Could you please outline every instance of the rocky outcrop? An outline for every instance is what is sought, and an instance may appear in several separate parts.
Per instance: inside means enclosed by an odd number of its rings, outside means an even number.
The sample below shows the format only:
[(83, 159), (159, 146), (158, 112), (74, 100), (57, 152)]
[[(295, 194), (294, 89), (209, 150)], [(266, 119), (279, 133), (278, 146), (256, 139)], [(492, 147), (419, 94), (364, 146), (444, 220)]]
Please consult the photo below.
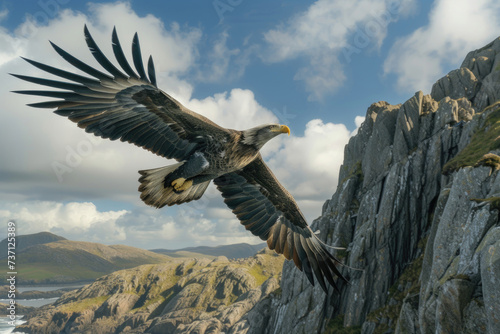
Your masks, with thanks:
[[(16, 310), (17, 314), (26, 315), (27, 315), (33, 312), (36, 309), (33, 307), (25, 306), (19, 305), (21, 304), (16, 304)], [(10, 304), (2, 303), (0, 303), (0, 316), (5, 316), (9, 315), (9, 311), (8, 306), (9, 308)]]
[(279, 279), (284, 258), (270, 251), (263, 251), (253, 257), (243, 260), (229, 260), (223, 256), (214, 260), (204, 259), (174, 260), (162, 264), (141, 266), (116, 272), (98, 279), (93, 283), (82, 288), (65, 294), (56, 303), (38, 309), (27, 318), (28, 322), (17, 328), (18, 331), (33, 333), (61, 332), (68, 333), (219, 333), (228, 331), (261, 300), (265, 298), (279, 288)]
[(322, 215), (312, 226), (328, 244), (348, 249), (335, 253), (347, 264), (342, 270), (350, 279), (350, 285), (342, 284), (340, 296), (333, 292), (327, 297), (319, 287), (312, 288), (303, 275), (289, 261), (284, 264), (281, 286), (282, 294), (262, 301), (233, 327), (242, 329), (236, 333), (335, 333), (340, 319), (343, 326), (357, 326), (365, 334), (390, 332), (405, 333), (500, 333), (500, 327), (500, 240), (499, 210), (500, 206), (500, 103), (500, 38), (482, 48), (469, 54), (461, 67), (436, 82), (429, 96), (418, 92), (402, 105), (392, 105), (379, 101), (368, 108), (365, 122), (346, 147), (337, 190), (324, 206)]

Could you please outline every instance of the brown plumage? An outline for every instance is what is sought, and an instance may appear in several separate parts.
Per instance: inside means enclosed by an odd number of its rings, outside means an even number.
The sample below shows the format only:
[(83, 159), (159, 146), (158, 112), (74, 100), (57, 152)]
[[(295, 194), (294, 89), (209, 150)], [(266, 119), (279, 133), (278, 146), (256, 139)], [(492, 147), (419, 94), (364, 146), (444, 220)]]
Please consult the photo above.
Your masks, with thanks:
[(46, 72), (68, 80), (62, 81), (13, 74), (18, 78), (37, 84), (60, 89), (56, 91), (30, 90), (16, 92), (22, 94), (35, 95), (57, 98), (53, 101), (30, 104), (34, 107), (56, 109), (55, 113), (68, 118), (86, 131), (101, 137), (129, 142), (165, 158), (178, 160), (176, 164), (154, 169), (140, 171), (140, 186), (141, 198), (146, 204), (157, 207), (184, 203), (200, 198), (212, 180), (222, 195), (226, 204), (249, 231), (267, 242), (268, 246), (295, 263), (314, 286), (314, 275), (322, 288), (327, 291), (325, 280), (336, 289), (335, 276), (345, 281), (337, 267), (340, 263), (311, 230), (292, 196), (278, 181), (261, 157), (259, 150), (269, 140), (282, 133), (290, 133), (287, 126), (275, 124), (268, 124), (242, 131), (223, 128), (206, 118), (186, 108), (173, 98), (158, 88), (152, 58), (148, 59), (147, 74), (143, 65), (138, 36), (134, 36), (132, 51), (135, 72), (125, 58), (115, 30), (112, 35), (113, 51), (120, 68), (112, 64), (103, 54), (85, 26), (84, 33), (87, 44), (96, 60), (108, 73), (102, 72), (84, 63), (52, 43), (55, 51), (71, 64), (91, 76), (82, 76), (27, 59), (29, 63)]

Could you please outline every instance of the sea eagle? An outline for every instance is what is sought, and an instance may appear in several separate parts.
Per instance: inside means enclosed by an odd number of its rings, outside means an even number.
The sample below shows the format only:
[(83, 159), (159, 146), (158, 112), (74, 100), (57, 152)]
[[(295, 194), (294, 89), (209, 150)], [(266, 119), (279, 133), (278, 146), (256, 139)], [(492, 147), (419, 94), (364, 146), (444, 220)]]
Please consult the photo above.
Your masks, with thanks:
[(15, 93), (57, 98), (52, 101), (28, 104), (33, 107), (55, 109), (55, 113), (68, 118), (86, 131), (100, 137), (129, 142), (168, 159), (176, 159), (177, 163), (164, 167), (140, 171), (140, 197), (148, 205), (159, 208), (200, 199), (212, 180), (222, 195), (224, 201), (247, 230), (267, 242), (268, 247), (283, 255), (305, 273), (310, 283), (314, 285), (313, 274), (326, 293), (328, 289), (324, 279), (338, 291), (334, 276), (346, 281), (337, 268), (340, 263), (311, 230), (293, 197), (279, 182), (263, 160), (259, 152), (265, 143), (278, 135), (291, 132), (286, 125), (267, 124), (241, 131), (223, 128), (203, 116), (188, 109), (173, 98), (158, 88), (152, 57), (148, 60), (147, 73), (143, 65), (137, 32), (134, 36), (132, 46), (132, 56), (135, 72), (126, 59), (114, 28), (112, 35), (112, 47), (117, 62), (121, 68), (116, 67), (101, 51), (85, 26), (84, 31), (85, 40), (92, 54), (107, 73), (98, 70), (84, 63), (51, 42), (56, 52), (72, 65), (90, 76), (83, 76), (24, 58), (30, 64), (48, 73), (69, 80), (63, 81), (13, 74), (16, 78), (60, 90), (22, 90)]

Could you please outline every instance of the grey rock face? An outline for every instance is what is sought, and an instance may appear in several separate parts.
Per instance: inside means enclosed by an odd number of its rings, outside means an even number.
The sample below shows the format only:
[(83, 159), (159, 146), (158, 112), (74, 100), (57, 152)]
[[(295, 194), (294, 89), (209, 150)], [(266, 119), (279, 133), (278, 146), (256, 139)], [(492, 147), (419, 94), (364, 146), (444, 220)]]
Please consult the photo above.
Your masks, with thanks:
[(418, 314), (416, 310), (415, 304), (418, 305), (418, 296), (412, 296), (405, 299), (401, 308), (398, 321), (396, 328), (396, 332), (399, 333), (411, 334), (415, 334), (419, 333), (419, 329)]
[(395, 125), (398, 115), (399, 107), (386, 104), (379, 103), (379, 105), (373, 105), (373, 114), (376, 118), (377, 126), (373, 129), (372, 134), (368, 139), (365, 149), (366, 153), (363, 158), (362, 166), (368, 166), (370, 160), (375, 163), (369, 167), (363, 170), (365, 186), (369, 183), (374, 181), (387, 170), (387, 167), (392, 163), (392, 148), (394, 137)]
[(463, 311), (466, 305), (470, 302), (472, 294), (474, 290), (474, 284), (468, 280), (458, 279), (451, 279), (443, 284), (437, 300), (436, 311), (436, 331), (439, 333), (460, 333), (463, 327), (462, 320), (464, 316)]
[(434, 100), (439, 101), (445, 97), (449, 97), (453, 99), (457, 99), (463, 97), (470, 99), (475, 95), (477, 89), (478, 81), (473, 72), (468, 67), (462, 67), (462, 68), (452, 71), (446, 76), (437, 81), (433, 86), (431, 94)]
[(484, 308), (486, 312), (487, 325), (488, 333), (496, 333), (500, 332), (500, 265), (500, 227), (495, 227), (488, 233), (484, 239), (480, 253), (481, 260), (480, 264), (481, 268), (482, 290), (484, 298)]
[(487, 332), (487, 315), (485, 314), (484, 305), (483, 306), (479, 300), (473, 299), (467, 306), (464, 310), (464, 317), (462, 321), (464, 325), (463, 328), (463, 334), (479, 334)]
[(481, 110), (497, 101), (499, 97), (500, 87), (499, 75), (500, 55), (500, 39), (498, 38), (480, 49), (470, 52), (466, 57), (460, 68), (467, 68), (471, 70), (478, 82), (478, 91), (472, 99), (475, 110)]
[(340, 170), (339, 184), (333, 197), (324, 204), (322, 215), (313, 224), (313, 229), (320, 230), (320, 237), (328, 244), (347, 248), (347, 252), (336, 252), (348, 267), (341, 269), (350, 279), (350, 285), (341, 285), (341, 296), (333, 292), (327, 296), (316, 287), (311, 287), (293, 264), (285, 263), (281, 282), (282, 294), (257, 303), (256, 308), (274, 310), (261, 322), (247, 322), (246, 333), (320, 333), (327, 328), (328, 320), (342, 314), (345, 326), (361, 326), (361, 333), (383, 332), (391, 329), (399, 333), (499, 333), (500, 277), (498, 212), (490, 200), (500, 195), (500, 178), (497, 168), (469, 166), (444, 176), (442, 167), (468, 146), (477, 131), (490, 131), (484, 127), (488, 115), (500, 112), (500, 106), (486, 108), (499, 99), (500, 38), (481, 49), (469, 53), (462, 66), (436, 82), (429, 96), (420, 92), (401, 105), (394, 106), (379, 101), (368, 108), (365, 121), (345, 149), (344, 163)]

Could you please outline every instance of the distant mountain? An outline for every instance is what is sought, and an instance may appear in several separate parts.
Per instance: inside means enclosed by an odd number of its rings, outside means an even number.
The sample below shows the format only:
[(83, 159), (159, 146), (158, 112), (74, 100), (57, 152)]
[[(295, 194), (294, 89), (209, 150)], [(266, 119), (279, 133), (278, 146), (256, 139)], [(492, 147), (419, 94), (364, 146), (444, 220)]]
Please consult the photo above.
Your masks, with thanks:
[[(171, 261), (171, 258), (165, 255), (133, 247), (121, 245), (115, 245), (109, 246), (91, 242), (71, 241), (47, 232), (30, 235), (18, 236), (16, 240), (16, 265), (18, 273), (17, 281), (29, 284), (56, 284), (89, 281), (118, 270), (130, 268), (145, 264), (156, 264)], [(7, 249), (6, 240), (2, 240), (2, 248)], [(5, 260), (5, 252), (1, 255)]]
[(245, 243), (238, 243), (240, 244), (225, 245), (212, 247), (206, 246), (191, 247), (174, 250), (162, 249), (153, 249), (150, 251), (176, 258), (214, 258), (220, 256), (224, 256), (230, 259), (247, 258), (253, 256), (263, 248), (266, 247), (266, 243), (262, 243), (257, 245), (252, 245)]
[[(263, 243), (258, 245), (250, 245), (245, 243), (213, 247), (202, 246), (185, 248), (176, 250), (158, 249), (150, 251), (123, 245), (115, 245), (109, 246), (93, 242), (71, 241), (63, 237), (47, 232), (26, 235), (20, 235), (16, 237), (16, 266), (18, 270), (18, 281), (29, 284), (56, 284), (89, 281), (118, 270), (130, 268), (145, 264), (156, 264), (170, 261), (174, 258), (204, 258), (213, 259), (219, 256), (225, 256), (230, 259), (245, 258), (253, 256), (267, 244)], [(6, 259), (7, 239), (0, 241), (1, 252), (0, 259)]]
[[(67, 240), (66, 238), (53, 234), (49, 232), (41, 232), (36, 234), (22, 235), (16, 236), (16, 244), (15, 251), (20, 252), (29, 247), (40, 244), (44, 244), (57, 241), (63, 240)], [(0, 259), (7, 257), (7, 239), (3, 239), (0, 243)]]

